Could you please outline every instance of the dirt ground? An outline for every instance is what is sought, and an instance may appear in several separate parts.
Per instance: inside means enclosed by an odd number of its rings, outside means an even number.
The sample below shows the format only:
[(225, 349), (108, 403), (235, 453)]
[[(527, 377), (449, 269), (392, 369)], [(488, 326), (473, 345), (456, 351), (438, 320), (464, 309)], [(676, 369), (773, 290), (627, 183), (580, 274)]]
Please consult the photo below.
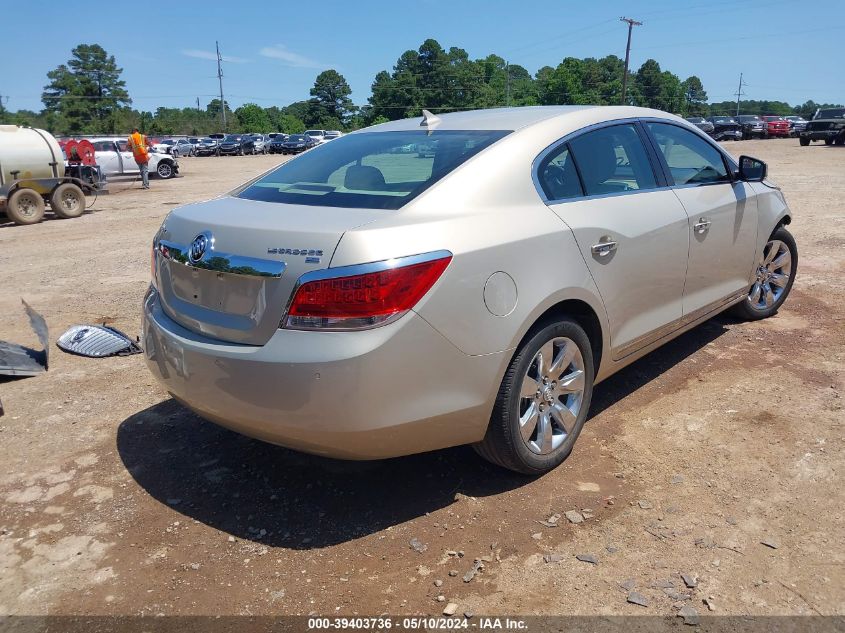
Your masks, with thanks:
[[(597, 387), (592, 415), (570, 459), (555, 471), (534, 481), (490, 467), (466, 447), (375, 463), (343, 463), (307, 456), (236, 435), (203, 421), (169, 399), (145, 369), (140, 356), (94, 360), (64, 354), (52, 345), (48, 374), (0, 383), (6, 415), (0, 419), (0, 614), (439, 614), (453, 601), (461, 614), (672, 614), (683, 605), (714, 614), (845, 614), (843, 383), (845, 376), (845, 147), (801, 146), (793, 140), (743, 141), (727, 149), (764, 158), (792, 208), (800, 259), (793, 294), (775, 318), (750, 324), (719, 317), (672, 342)], [(77, 220), (50, 220), (29, 228), (0, 223), (0, 339), (38, 346), (19, 302), (22, 297), (45, 316), (53, 340), (71, 324), (105, 322), (134, 335), (140, 331), (140, 302), (148, 283), (150, 239), (171, 208), (221, 193), (281, 161), (269, 156), (182, 159), (182, 178), (154, 182), (148, 193), (129, 180), (116, 179), (90, 212)], [(586, 517), (581, 523), (541, 521), (574, 509)], [(646, 607), (626, 602), (630, 591), (641, 595)]]

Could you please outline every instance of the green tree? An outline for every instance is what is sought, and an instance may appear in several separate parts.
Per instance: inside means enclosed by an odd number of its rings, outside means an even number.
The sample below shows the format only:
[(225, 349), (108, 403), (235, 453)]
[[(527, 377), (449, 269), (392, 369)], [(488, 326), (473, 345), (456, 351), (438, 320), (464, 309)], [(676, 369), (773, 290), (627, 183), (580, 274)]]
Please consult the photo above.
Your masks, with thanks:
[(282, 114), (278, 120), (278, 130), (287, 134), (294, 134), (304, 132), (305, 128), (305, 123), (297, 117), (291, 114)]
[(634, 76), (630, 96), (635, 105), (654, 108), (674, 112), (681, 112), (683, 105), (683, 90), (680, 79), (670, 72), (661, 70), (659, 63), (653, 59), (648, 59), (638, 70)]
[(266, 110), (255, 104), (251, 103), (246, 103), (234, 111), (238, 121), (239, 129), (243, 132), (270, 132), (273, 126)]
[(694, 75), (683, 81), (682, 86), (686, 106), (685, 113), (688, 116), (704, 116), (708, 113), (707, 94), (700, 79)]
[(114, 56), (110, 55), (98, 44), (81, 44), (72, 50), (71, 59), (48, 73), (49, 84), (43, 89), (42, 98), (46, 111), (60, 114), (67, 132), (82, 133), (115, 133), (113, 114), (116, 110), (131, 103), (124, 81), (119, 78), (123, 70), (117, 66)]
[(355, 108), (350, 97), (351, 89), (345, 78), (334, 69), (330, 69), (322, 72), (318, 75), (313, 86), (309, 92), (312, 97), (309, 101), (310, 119), (316, 123), (322, 120), (334, 119), (341, 122), (354, 112)]

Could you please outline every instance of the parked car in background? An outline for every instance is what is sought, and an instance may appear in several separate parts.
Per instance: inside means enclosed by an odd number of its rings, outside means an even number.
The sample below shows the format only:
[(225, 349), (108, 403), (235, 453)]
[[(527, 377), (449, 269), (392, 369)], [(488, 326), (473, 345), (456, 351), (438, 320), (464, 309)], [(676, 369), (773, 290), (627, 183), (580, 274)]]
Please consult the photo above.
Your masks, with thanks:
[(259, 134), (252, 134), (244, 137), (244, 141), (243, 145), (245, 154), (266, 154), (267, 152), (265, 136)]
[(301, 135), (292, 135), (288, 137), (282, 145), (282, 154), (297, 154), (312, 148), (320, 144), (316, 137), (303, 134)]
[(218, 155), (245, 155), (245, 148), (244, 146), (246, 138), (245, 136), (238, 134), (230, 134), (220, 141), (218, 148)]
[[(152, 280), (142, 303), (142, 347), (147, 367), (174, 398), (207, 419), (238, 432), (298, 450), (345, 459), (379, 459), (469, 444), (494, 464), (536, 477), (566, 460), (589, 415), (594, 385), (661, 345), (729, 308), (740, 318), (753, 321), (774, 315), (787, 299), (795, 277), (799, 250), (787, 227), (793, 217), (781, 191), (767, 180), (766, 163), (746, 156), (734, 159), (709, 137), (679, 117), (651, 109), (614, 106), (550, 106), (452, 113), (390, 122), (324, 144), (221, 197), (172, 210), (152, 243)], [(425, 139), (436, 156), (429, 162), (390, 150)]]
[(715, 126), (711, 135), (716, 141), (737, 140), (742, 140), (743, 136), (741, 125), (733, 118), (729, 116), (713, 116), (706, 119)]
[(799, 138), (801, 146), (806, 146), (812, 141), (819, 140), (823, 140), (826, 145), (845, 145), (845, 108), (830, 108), (817, 110), (812, 120), (808, 122), (804, 132), (801, 133)]
[(201, 138), (195, 146), (195, 156), (209, 156), (217, 154), (218, 142), (211, 138)]
[(288, 135), (279, 133), (267, 144), (268, 153), (272, 154), (279, 153), (283, 153), (283, 147), (284, 143), (289, 139)]
[(193, 155), (194, 151), (194, 145), (186, 139), (166, 139), (152, 146), (156, 151), (173, 155), (174, 157), (187, 156)]
[(344, 134), (338, 130), (326, 130), (324, 136), (324, 141), (333, 140), (339, 138)]
[(324, 142), (325, 138), (325, 130), (313, 129), (311, 130), (306, 130), (303, 134), (307, 136), (315, 139), (319, 143)]
[(788, 115), (790, 116), (783, 117), (788, 121), (791, 135), (796, 137), (800, 135), (801, 132), (805, 130), (808, 122), (802, 117), (797, 115)]
[(783, 117), (775, 115), (764, 115), (762, 118), (767, 125), (768, 137), (775, 137), (786, 138), (790, 136), (790, 131), (789, 122)]
[(743, 138), (748, 139), (757, 138), (764, 139), (768, 137), (768, 127), (765, 121), (758, 115), (740, 115), (735, 118), (742, 128)]
[[(89, 140), (93, 143), (95, 150), (95, 158), (103, 173), (108, 176), (119, 175), (130, 175), (141, 174), (132, 152), (128, 150), (126, 139), (118, 140), (107, 138), (94, 138)], [(161, 152), (151, 151), (149, 155), (148, 172), (165, 180), (171, 178), (178, 174), (179, 166), (176, 157)]]
[(696, 127), (709, 135), (713, 133), (714, 129), (714, 124), (702, 117), (687, 117), (686, 120), (696, 126)]

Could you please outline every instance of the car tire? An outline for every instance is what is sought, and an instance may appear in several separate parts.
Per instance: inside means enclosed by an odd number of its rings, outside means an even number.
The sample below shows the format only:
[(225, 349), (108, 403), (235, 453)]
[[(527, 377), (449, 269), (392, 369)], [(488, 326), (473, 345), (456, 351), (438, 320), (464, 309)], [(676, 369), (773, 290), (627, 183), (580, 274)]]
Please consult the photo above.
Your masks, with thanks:
[(20, 188), (15, 191), (8, 197), (5, 210), (7, 215), (15, 224), (22, 225), (29, 225), (37, 223), (43, 220), (45, 209), (45, 204), (44, 200), (40, 194), (32, 189), (24, 188)]
[(156, 169), (156, 173), (159, 178), (166, 180), (175, 177), (175, 171), (172, 164), (166, 161), (162, 161), (158, 163)]
[(799, 142), (800, 146), (808, 146), (810, 143), (810, 139), (802, 136), (803, 137), (799, 137)]
[(563, 318), (542, 323), (529, 332), (508, 367), (500, 387), (485, 437), (472, 446), (480, 456), (497, 465), (523, 474), (536, 476), (552, 470), (568, 457), (587, 417), (592, 394), (594, 375), (593, 355), (589, 339), (583, 328), (574, 320)]
[(733, 308), (734, 315), (744, 320), (751, 321), (767, 318), (775, 314), (787, 298), (794, 282), (798, 260), (797, 245), (792, 235), (784, 226), (780, 226), (773, 232), (764, 248), (763, 253), (756, 267), (756, 279), (749, 289), (747, 296)]
[(178, 150), (176, 149), (175, 149), (171, 151), (171, 155), (175, 158), (181, 157), (180, 156), (180, 154)]
[(50, 204), (51, 208), (56, 215), (63, 219), (71, 219), (81, 216), (85, 210), (86, 204), (85, 195), (81, 188), (72, 183), (63, 183), (54, 189), (50, 198)]
[(828, 138), (824, 139), (824, 144), (829, 146), (833, 144), (833, 140), (835, 140), (831, 138)]

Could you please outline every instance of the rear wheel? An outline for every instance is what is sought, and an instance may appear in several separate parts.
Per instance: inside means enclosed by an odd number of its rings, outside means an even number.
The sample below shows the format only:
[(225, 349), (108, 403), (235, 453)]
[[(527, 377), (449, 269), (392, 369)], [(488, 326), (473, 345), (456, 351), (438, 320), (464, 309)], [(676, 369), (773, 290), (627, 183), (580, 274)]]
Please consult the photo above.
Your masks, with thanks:
[(43, 219), (45, 211), (45, 203), (41, 195), (34, 190), (25, 188), (17, 190), (10, 195), (6, 204), (6, 214), (15, 223), (21, 225), (26, 225), (38, 223)]
[(762, 256), (756, 268), (756, 277), (745, 299), (734, 307), (735, 315), (745, 320), (758, 320), (774, 315), (787, 298), (792, 286), (797, 268), (798, 254), (796, 242), (785, 227), (781, 226), (772, 235), (763, 250)]
[(65, 183), (60, 185), (52, 192), (50, 200), (50, 205), (54, 213), (61, 218), (66, 219), (75, 218), (81, 216), (85, 209), (85, 196), (83, 192), (77, 185), (70, 183)]
[(594, 374), (593, 357), (589, 339), (581, 326), (574, 321), (565, 318), (541, 325), (520, 347), (510, 364), (501, 385), (485, 438), (473, 447), (485, 459), (506, 468), (529, 475), (539, 475), (556, 467), (569, 455), (587, 417), (591, 399)]
[(825, 138), (824, 141), (825, 145), (829, 145), (828, 146), (833, 144), (834, 139), (830, 138)]
[(810, 140), (808, 137), (800, 136), (799, 138), (799, 142), (800, 146), (807, 146), (810, 144)]

